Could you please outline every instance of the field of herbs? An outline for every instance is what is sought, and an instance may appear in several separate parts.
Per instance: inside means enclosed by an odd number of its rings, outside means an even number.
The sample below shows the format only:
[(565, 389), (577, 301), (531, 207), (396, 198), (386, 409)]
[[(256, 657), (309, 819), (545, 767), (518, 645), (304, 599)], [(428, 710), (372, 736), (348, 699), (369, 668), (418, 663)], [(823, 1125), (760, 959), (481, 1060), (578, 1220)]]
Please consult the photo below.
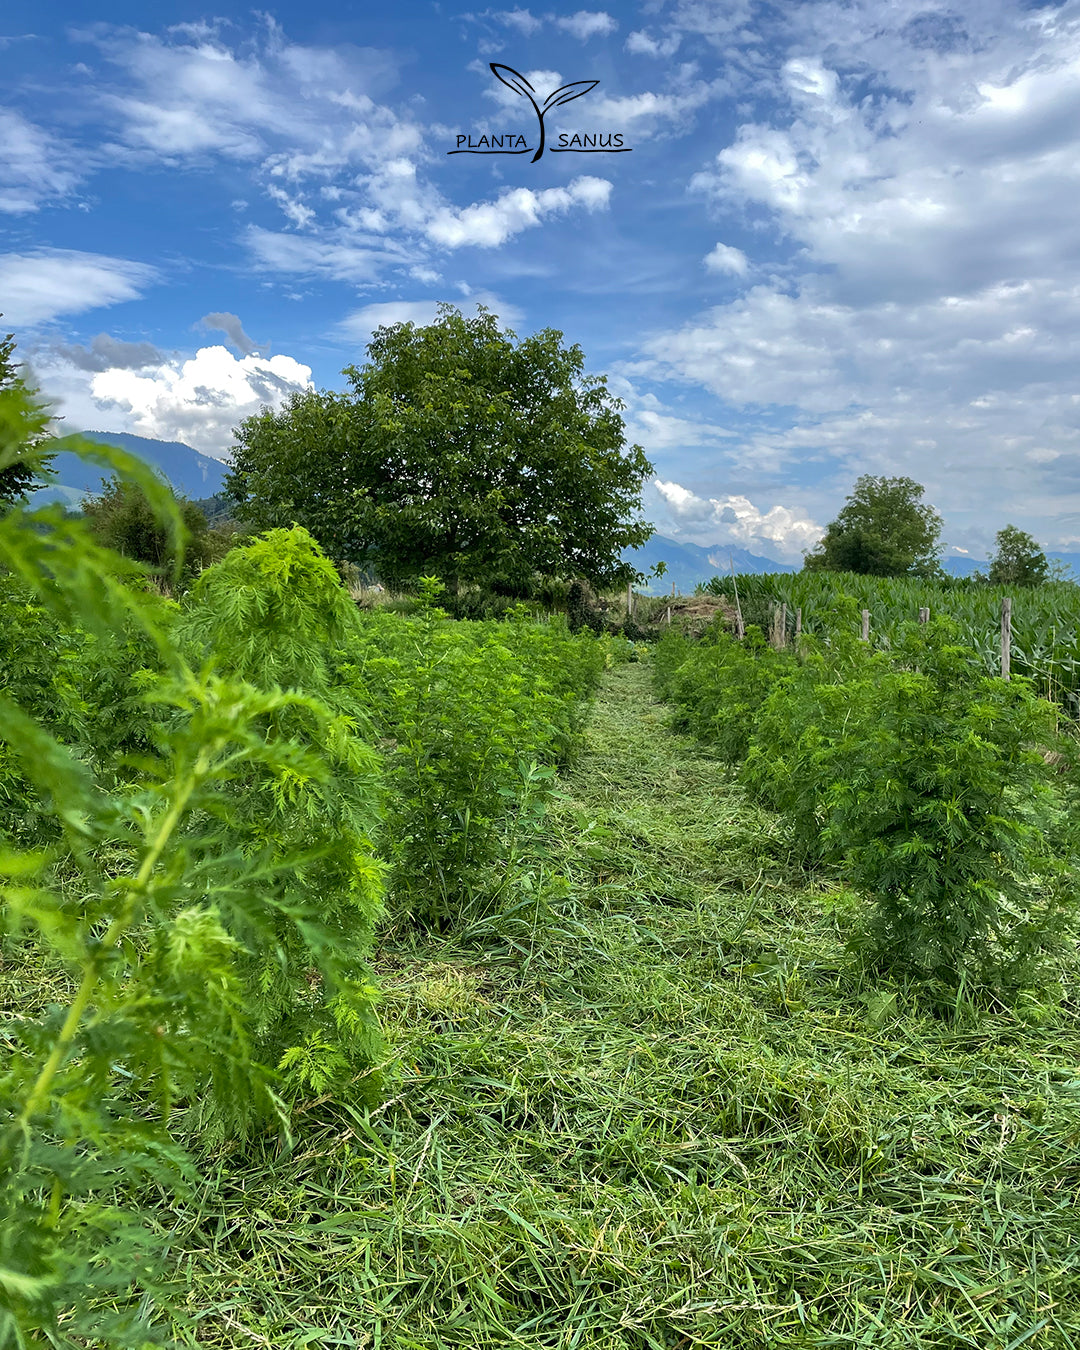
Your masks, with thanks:
[[(1057, 710), (1023, 681), (995, 681), (947, 620), (895, 630), (885, 651), (850, 634), (858, 603), (841, 600), (795, 653), (713, 627), (697, 642), (672, 632), (652, 651), (517, 612), (498, 622), (450, 621), (431, 578), (409, 612), (357, 610), (333, 566), (303, 529), (273, 530), (235, 548), (168, 599), (57, 509), (0, 516), (0, 1347), (528, 1347), (540, 1350), (687, 1350), (698, 1346), (1069, 1348), (1080, 1343), (1080, 1033), (1076, 1020), (1075, 757)], [(176, 507), (152, 476), (120, 451), (99, 451), (175, 523)], [(0, 395), (0, 460), (25, 438), (34, 410)]]
[[(1080, 587), (1070, 582), (1056, 582), (1029, 589), (978, 584), (967, 580), (928, 581), (902, 578), (882, 578), (822, 572), (804, 572), (792, 574), (716, 576), (703, 588), (707, 593), (724, 596), (734, 604), (736, 594), (746, 622), (769, 630), (776, 607), (787, 605), (786, 624), (789, 639), (794, 637), (797, 610), (801, 610), (803, 631), (820, 636), (831, 630), (841, 597), (854, 598), (858, 609), (870, 610), (872, 644), (887, 646), (898, 626), (917, 619), (920, 608), (953, 620), (963, 643), (978, 654), (986, 674), (999, 674), (1001, 602), (1006, 595), (1012, 599), (1011, 672), (1031, 679), (1041, 694), (1062, 703), (1072, 718), (1080, 717)], [(859, 616), (851, 620), (852, 631), (859, 632)]]

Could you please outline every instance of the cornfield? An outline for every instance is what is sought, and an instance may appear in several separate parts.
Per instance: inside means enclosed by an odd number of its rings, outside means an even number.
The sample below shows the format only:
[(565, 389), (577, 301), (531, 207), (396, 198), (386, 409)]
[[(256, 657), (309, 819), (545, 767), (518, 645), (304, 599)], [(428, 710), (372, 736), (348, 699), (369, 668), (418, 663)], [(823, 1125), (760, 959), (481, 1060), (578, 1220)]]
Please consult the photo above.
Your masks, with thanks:
[(778, 605), (787, 604), (787, 637), (794, 635), (796, 611), (801, 609), (802, 631), (824, 637), (834, 624), (842, 598), (849, 597), (871, 614), (871, 641), (886, 646), (899, 623), (917, 620), (920, 608), (928, 608), (933, 616), (949, 616), (959, 627), (962, 641), (981, 656), (988, 674), (1000, 673), (1001, 600), (1008, 595), (1012, 600), (1011, 673), (1031, 678), (1040, 694), (1061, 704), (1073, 716), (1080, 716), (1080, 587), (1070, 582), (1055, 582), (1031, 589), (961, 582), (943, 583), (904, 578), (886, 579), (837, 572), (717, 576), (702, 588), (708, 593), (738, 600), (745, 621), (770, 631)]

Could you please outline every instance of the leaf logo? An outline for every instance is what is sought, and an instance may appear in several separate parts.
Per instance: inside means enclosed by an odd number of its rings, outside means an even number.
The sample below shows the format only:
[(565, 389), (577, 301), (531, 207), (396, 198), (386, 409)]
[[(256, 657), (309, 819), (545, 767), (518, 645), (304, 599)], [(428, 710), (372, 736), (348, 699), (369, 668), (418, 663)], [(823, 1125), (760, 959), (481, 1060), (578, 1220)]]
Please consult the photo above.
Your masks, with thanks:
[(541, 105), (537, 100), (536, 91), (523, 75), (508, 66), (498, 63), (489, 63), (491, 71), (503, 84), (530, 101), (538, 117), (540, 129), (540, 138), (538, 147), (530, 162), (535, 163), (543, 154), (545, 146), (545, 116), (552, 108), (569, 102), (584, 95), (597, 86), (599, 80), (587, 80), (571, 82), (550, 93)]

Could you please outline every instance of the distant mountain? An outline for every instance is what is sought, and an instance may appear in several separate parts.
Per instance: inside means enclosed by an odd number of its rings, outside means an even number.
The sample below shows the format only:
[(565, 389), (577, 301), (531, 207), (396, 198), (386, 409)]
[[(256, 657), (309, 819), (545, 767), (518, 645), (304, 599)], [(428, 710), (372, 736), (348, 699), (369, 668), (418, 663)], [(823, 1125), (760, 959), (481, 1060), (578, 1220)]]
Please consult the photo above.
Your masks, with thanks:
[[(988, 561), (982, 561), (960, 556), (954, 556), (943, 559), (943, 568), (952, 576), (969, 576), (978, 571), (987, 576), (990, 565)], [(1072, 577), (1067, 579), (1080, 579), (1080, 553), (1048, 553), (1047, 558), (1051, 564), (1060, 563), (1071, 571)]]
[(665, 577), (639, 589), (656, 594), (670, 591), (673, 581), (679, 594), (691, 594), (697, 585), (706, 582), (717, 574), (730, 574), (733, 563), (735, 573), (793, 573), (798, 567), (725, 544), (703, 546), (655, 534), (646, 544), (639, 548), (624, 551), (623, 558), (644, 573), (648, 573), (658, 561), (663, 561), (667, 567)]
[[(656, 534), (640, 549), (625, 550), (622, 557), (646, 574), (659, 561), (665, 561), (668, 570), (664, 577), (639, 588), (645, 593), (660, 594), (670, 591), (672, 581), (680, 594), (691, 594), (698, 584), (703, 584), (716, 575), (730, 575), (733, 563), (736, 574), (791, 573), (801, 570), (801, 565), (785, 563), (724, 544), (702, 546)], [(957, 555), (943, 558), (942, 567), (950, 576), (963, 577), (979, 571), (985, 576), (990, 568), (987, 561)], [(1080, 579), (1080, 553), (1047, 554), (1051, 562), (1061, 562)]]
[[(204, 455), (181, 442), (166, 442), (124, 433), (88, 432), (82, 433), (82, 438), (122, 448), (139, 457), (162, 472), (178, 494), (194, 499), (213, 497), (221, 492), (229, 465)], [(103, 479), (110, 475), (107, 470), (83, 460), (63, 447), (78, 436), (56, 438), (50, 448), (57, 452), (52, 466), (58, 475), (58, 482), (34, 493), (35, 503), (58, 500), (77, 506), (85, 494), (100, 492)]]

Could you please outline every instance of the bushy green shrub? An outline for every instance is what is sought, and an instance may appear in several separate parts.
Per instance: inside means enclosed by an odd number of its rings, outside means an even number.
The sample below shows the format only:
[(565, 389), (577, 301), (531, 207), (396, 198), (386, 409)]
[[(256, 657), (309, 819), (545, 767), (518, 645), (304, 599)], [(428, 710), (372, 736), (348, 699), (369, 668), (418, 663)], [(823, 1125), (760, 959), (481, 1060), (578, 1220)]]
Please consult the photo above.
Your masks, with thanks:
[(980, 655), (958, 642), (958, 629), (946, 619), (897, 627), (890, 650), (876, 652), (855, 637), (855, 605), (838, 603), (833, 629), (818, 640), (803, 639), (797, 661), (754, 640), (694, 646), (674, 637), (660, 644), (658, 687), (677, 704), (679, 720), (733, 762), (743, 757), (740, 777), (771, 808), (785, 814), (802, 855), (841, 867), (846, 884), (864, 896), (868, 906), (853, 943), (873, 965), (911, 976), (950, 999), (965, 984), (1008, 993), (1041, 980), (1043, 964), (1076, 905), (1075, 840), (1046, 751), (1058, 744), (1055, 710), (1023, 680), (1008, 682), (984, 676)]
[(284, 736), (319, 768), (286, 773), (250, 764), (220, 796), (216, 809), (236, 844), (252, 856), (285, 846), (308, 859), (289, 878), (289, 903), (300, 913), (319, 916), (320, 942), (348, 956), (314, 997), (311, 988), (311, 932), (300, 934), (292, 922), (279, 921), (272, 943), (245, 941), (247, 949), (261, 953), (248, 963), (248, 1004), (264, 1055), (320, 1091), (374, 1063), (379, 1047), (374, 1010), (375, 991), (367, 963), (381, 906), (381, 870), (373, 841), (379, 827), (380, 759), (367, 742), (373, 731), (360, 701), (336, 676), (343, 646), (355, 635), (358, 615), (333, 566), (306, 530), (272, 530), (203, 571), (188, 597), (177, 637), (186, 651), (219, 672), (272, 694), (284, 689), (299, 697), (272, 719), (255, 727), (268, 736)]
[[(156, 1272), (153, 1240), (133, 1216), (132, 1189), (145, 1182), (180, 1188), (195, 1172), (174, 1138), (206, 1125), (238, 1137), (269, 1122), (288, 1128), (287, 1092), (341, 1078), (353, 1047), (370, 1047), (372, 991), (359, 966), (354, 931), (324, 905), (323, 888), (349, 870), (351, 904), (366, 915), (379, 891), (379, 867), (361, 844), (360, 824), (373, 817), (372, 754), (317, 696), (260, 688), (235, 677), (193, 672), (173, 640), (159, 602), (137, 584), (140, 573), (55, 507), (31, 513), (16, 507), (0, 517), (0, 563), (26, 591), (24, 641), (11, 667), (18, 677), (0, 696), (0, 743), (22, 777), (28, 811), (52, 826), (34, 849), (0, 820), (0, 896), (5, 962), (33, 972), (24, 1003), (7, 1022), (5, 1059), (0, 1073), (0, 1344), (142, 1345), (150, 1339)], [(39, 715), (57, 687), (53, 673), (33, 669), (34, 652), (46, 663), (75, 632), (102, 643), (136, 630), (144, 636), (155, 660), (141, 679), (146, 751), (138, 756), (83, 756)], [(0, 467), (19, 460), (42, 414), (22, 391), (0, 391)], [(98, 447), (89, 453), (137, 481), (174, 534), (180, 530), (173, 502), (145, 467), (122, 451)], [(267, 974), (280, 968), (305, 976), (306, 994), (269, 1029)], [(342, 858), (341, 824), (353, 829), (347, 845), (362, 856)], [(91, 700), (76, 686), (70, 706)], [(64, 657), (62, 680), (78, 668)]]
[(828, 758), (832, 776), (822, 798), (828, 851), (842, 859), (847, 881), (872, 902), (864, 930), (868, 953), (875, 962), (950, 992), (966, 981), (1007, 992), (1039, 978), (1038, 968), (1077, 897), (1069, 860), (1055, 852), (1050, 835), (1057, 798), (1052, 773), (1039, 749), (1055, 742), (1055, 710), (1024, 681), (982, 677), (976, 654), (955, 643), (955, 626), (940, 619), (926, 626), (911, 625), (894, 639), (893, 662), (872, 681), (839, 687), (840, 698), (858, 709), (847, 723), (837, 722)]
[[(726, 762), (736, 765), (746, 756), (757, 714), (776, 682), (794, 666), (793, 654), (771, 648), (758, 628), (750, 626), (743, 641), (730, 636), (717, 623), (707, 632), (707, 640), (691, 645), (686, 655), (674, 670), (662, 663), (664, 685), (678, 710), (675, 724), (708, 741)], [(678, 649), (678, 639), (673, 639), (673, 649)]]
[[(133, 560), (160, 571), (172, 566), (176, 557), (175, 543), (161, 518), (137, 483), (113, 475), (97, 495), (88, 497), (83, 501), (83, 511), (94, 535), (101, 544)], [(182, 523), (183, 555), (188, 570), (196, 570), (224, 552), (232, 531), (212, 531), (203, 512), (195, 503), (184, 497), (177, 497), (177, 509)]]
[(371, 695), (373, 716), (386, 745), (388, 777), (386, 848), (392, 863), (391, 886), (399, 905), (431, 925), (451, 924), (468, 900), (506, 895), (504, 862), (517, 821), (533, 817), (552, 787), (550, 771), (573, 758), (590, 694), (606, 661), (601, 645), (589, 635), (571, 637), (563, 620), (541, 625), (527, 619), (522, 609), (509, 622), (454, 622), (438, 607), (433, 586), (421, 615), (362, 614), (359, 639), (353, 646), (357, 680)]

